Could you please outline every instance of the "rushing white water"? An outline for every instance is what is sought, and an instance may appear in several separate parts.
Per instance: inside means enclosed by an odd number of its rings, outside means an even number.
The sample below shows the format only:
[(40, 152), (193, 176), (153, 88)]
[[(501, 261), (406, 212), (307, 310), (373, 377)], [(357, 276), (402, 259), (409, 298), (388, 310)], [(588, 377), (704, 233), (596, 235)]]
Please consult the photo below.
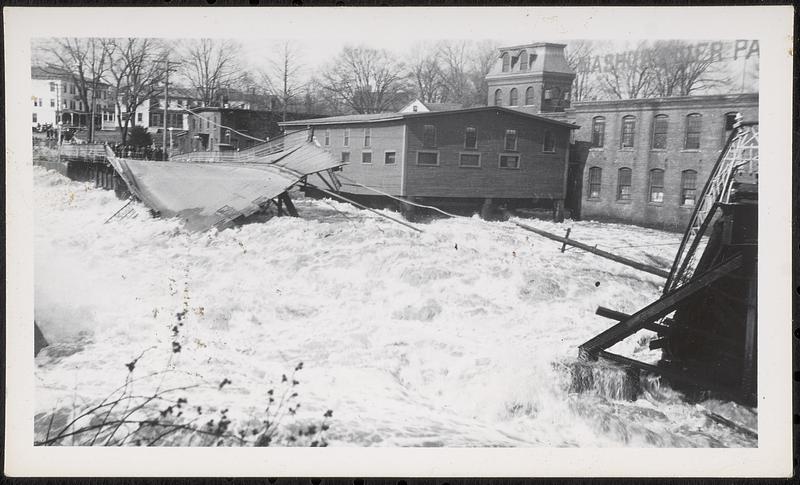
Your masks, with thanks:
[[(635, 402), (614, 398), (619, 386), (619, 371), (599, 369), (594, 390), (571, 393), (569, 365), (576, 358), (577, 346), (612, 323), (593, 314), (598, 304), (631, 313), (657, 297), (662, 279), (574, 249), (561, 253), (559, 244), (527, 232), (507, 222), (488, 222), (475, 218), (439, 220), (421, 225), (421, 234), (341, 203), (300, 198), (296, 203), (300, 218), (276, 218), (219, 232), (187, 233), (176, 221), (151, 218), (143, 207), (136, 206), (138, 217), (103, 222), (123, 204), (112, 194), (35, 167), (35, 316), (46, 337), (53, 343), (36, 358), (36, 413), (101, 400), (126, 379), (126, 364), (143, 353), (135, 372), (174, 370), (165, 378), (172, 386), (204, 381), (213, 385), (187, 391), (188, 402), (208, 408), (226, 408), (234, 423), (244, 423), (263, 409), (267, 391), (301, 360), (298, 420), (321, 416), (327, 408), (335, 411), (327, 437), (332, 446), (756, 446), (756, 440), (710, 420), (700, 407), (685, 402), (679, 393), (652, 382)], [(681, 235), (628, 226), (587, 222), (556, 223), (535, 220), (534, 225), (559, 234), (571, 226), (571, 237), (643, 261), (668, 265)], [(756, 429), (756, 411), (730, 403), (707, 400), (702, 406)], [(647, 349), (647, 338), (637, 334), (612, 349), (651, 362), (659, 355)], [(184, 306), (190, 310), (180, 331), (181, 353), (172, 353), (172, 328)], [(232, 382), (221, 391), (216, 384), (226, 379)]]

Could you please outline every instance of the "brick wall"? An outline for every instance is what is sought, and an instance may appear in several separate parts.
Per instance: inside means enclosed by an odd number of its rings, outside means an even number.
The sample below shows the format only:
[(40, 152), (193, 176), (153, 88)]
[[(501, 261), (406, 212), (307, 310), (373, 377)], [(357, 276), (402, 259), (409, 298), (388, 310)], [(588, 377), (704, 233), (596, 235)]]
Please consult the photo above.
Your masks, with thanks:
[[(611, 102), (591, 102), (578, 104), (568, 113), (581, 128), (574, 133), (574, 140), (582, 145), (592, 142), (592, 121), (599, 116), (604, 117), (606, 123), (603, 147), (594, 147), (584, 150), (583, 157), (573, 157), (573, 161), (583, 165), (583, 188), (581, 196), (581, 217), (585, 219), (616, 220), (680, 231), (686, 227), (693, 209), (692, 204), (682, 204), (682, 172), (689, 170), (696, 171), (696, 194), (697, 198), (721, 151), (726, 135), (725, 126), (726, 114), (741, 112), (745, 121), (758, 121), (758, 98), (756, 94), (744, 95), (704, 96), (651, 100), (627, 100)], [(700, 149), (687, 149), (685, 145), (687, 115), (701, 114)], [(663, 202), (650, 201), (650, 174), (653, 169), (664, 170)], [(658, 115), (667, 115), (666, 148), (653, 148), (654, 119)], [(623, 148), (621, 144), (623, 117), (634, 116), (636, 121), (633, 148)], [(630, 200), (621, 200), (618, 196), (619, 168), (631, 168)], [(600, 167), (602, 175), (599, 198), (590, 197), (589, 175), (592, 167)]]

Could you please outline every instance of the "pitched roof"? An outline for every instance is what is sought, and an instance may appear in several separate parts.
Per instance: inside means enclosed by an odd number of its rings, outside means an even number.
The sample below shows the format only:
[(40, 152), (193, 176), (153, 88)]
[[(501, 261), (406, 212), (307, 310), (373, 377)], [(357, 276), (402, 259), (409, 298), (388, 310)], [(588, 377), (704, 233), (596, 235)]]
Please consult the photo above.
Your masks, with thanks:
[(528, 118), (573, 129), (577, 129), (579, 125), (555, 120), (543, 116), (535, 115), (503, 107), (495, 106), (486, 106), (463, 109), (439, 111), (403, 113), (387, 113), (365, 114), (348, 115), (311, 119), (306, 119), (282, 122), (277, 123), (281, 126), (331, 125), (344, 124), (373, 123), (400, 120), (411, 118), (420, 118), (445, 115), (463, 114), (486, 111), (496, 111)]
[(72, 74), (66, 70), (56, 67), (50, 67), (31, 65), (31, 79), (54, 79), (71, 78)]
[(431, 111), (446, 111), (459, 110), (463, 108), (463, 105), (459, 103), (422, 103)]
[(343, 124), (352, 123), (375, 122), (394, 120), (398, 120), (403, 118), (404, 113), (393, 113), (356, 114), (336, 116), (312, 119), (305, 119), (282, 122), (278, 124), (288, 126), (294, 126), (310, 124)]

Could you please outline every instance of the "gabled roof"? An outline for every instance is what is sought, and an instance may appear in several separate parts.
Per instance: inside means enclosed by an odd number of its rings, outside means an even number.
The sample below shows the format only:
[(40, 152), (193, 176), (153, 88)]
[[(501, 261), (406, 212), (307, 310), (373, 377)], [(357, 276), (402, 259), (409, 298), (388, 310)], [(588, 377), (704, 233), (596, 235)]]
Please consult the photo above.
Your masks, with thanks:
[(423, 103), (430, 111), (449, 111), (463, 109), (463, 105), (459, 103)]
[(72, 74), (68, 71), (57, 67), (41, 66), (31, 65), (31, 79), (58, 79), (71, 78)]
[(555, 120), (542, 116), (530, 114), (520, 111), (498, 106), (487, 106), (453, 110), (407, 113), (385, 113), (349, 115), (321, 118), (279, 122), (279, 126), (309, 126), (351, 124), (376, 123), (408, 119), (483, 112), (495, 111), (531, 119), (572, 129), (576, 129), (580, 127), (574, 124)]

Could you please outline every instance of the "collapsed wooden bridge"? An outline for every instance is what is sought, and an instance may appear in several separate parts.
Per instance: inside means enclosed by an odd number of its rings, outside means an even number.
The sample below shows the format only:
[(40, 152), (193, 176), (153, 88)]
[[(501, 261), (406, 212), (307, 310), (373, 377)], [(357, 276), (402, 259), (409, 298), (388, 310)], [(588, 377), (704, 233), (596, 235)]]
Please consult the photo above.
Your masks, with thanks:
[[(688, 390), (710, 391), (747, 404), (755, 404), (757, 385), (757, 258), (758, 240), (757, 223), (758, 201), (758, 123), (740, 123), (729, 138), (705, 185), (666, 281), (661, 298), (631, 315), (601, 307), (597, 308), (597, 314), (620, 322), (579, 346), (579, 356), (585, 360), (607, 359), (630, 369), (647, 371), (664, 377), (676, 387)], [(649, 343), (651, 349), (662, 349), (662, 358), (655, 366), (610, 352), (606, 349), (640, 331), (649, 330), (659, 336)]]

